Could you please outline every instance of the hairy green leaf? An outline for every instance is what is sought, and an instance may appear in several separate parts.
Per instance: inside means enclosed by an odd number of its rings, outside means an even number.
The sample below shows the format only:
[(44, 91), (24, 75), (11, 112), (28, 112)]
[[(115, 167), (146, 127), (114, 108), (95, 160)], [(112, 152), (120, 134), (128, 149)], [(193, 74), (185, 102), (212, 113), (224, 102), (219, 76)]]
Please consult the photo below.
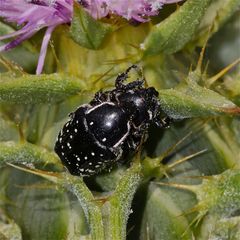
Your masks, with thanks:
[(169, 17), (162, 22), (154, 26), (152, 30), (145, 40), (140, 46), (143, 51), (144, 51), (144, 55), (153, 55), (157, 54), (161, 52), (169, 54), (176, 52), (183, 48), (187, 42), (191, 40), (200, 22), (212, 0), (189, 0)]
[(175, 119), (180, 119), (196, 117), (207, 117), (225, 114), (240, 114), (240, 108), (232, 102), (219, 94), (218, 93), (192, 82), (188, 84), (183, 83), (173, 89), (169, 89), (159, 90), (161, 106), (164, 111), (171, 117)]
[(47, 151), (46, 149), (29, 143), (17, 143), (9, 141), (10, 142), (0, 142), (0, 167), (4, 166), (7, 163), (31, 164), (39, 164), (39, 163), (43, 165), (49, 164), (53, 164), (61, 168), (60, 162), (55, 154)]
[(148, 195), (148, 199), (147, 204), (145, 208), (144, 215), (144, 220), (141, 227), (141, 235), (140, 239), (147, 239), (170, 240), (182, 239), (183, 240), (188, 240), (192, 239), (191, 237), (188, 220), (187, 220), (186, 216), (182, 216), (183, 212), (177, 205), (172, 198), (168, 194), (152, 184), (149, 190)]
[(22, 240), (21, 231), (18, 225), (13, 221), (1, 221), (1, 218), (0, 221), (0, 239), (3, 240)]
[(15, 78), (2, 73), (0, 83), (0, 102), (15, 103), (31, 104), (36, 103), (52, 103), (61, 101), (72, 95), (75, 95), (85, 88), (84, 82), (74, 77), (69, 76), (60, 74), (36, 75), (23, 75), (19, 77)]
[(199, 235), (199, 240), (202, 240), (209, 239), (209, 236), (211, 236), (211, 239), (227, 239), (236, 240), (240, 239), (240, 217), (236, 216), (228, 218), (222, 218), (220, 219), (213, 215), (209, 215), (205, 217), (203, 222), (201, 226), (201, 231)]
[(3, 141), (7, 141), (11, 140), (18, 141), (19, 139), (19, 133), (16, 124), (12, 123), (14, 122), (9, 121), (6, 119), (0, 114), (0, 142)]
[(5, 208), (9, 216), (20, 226), (23, 239), (48, 240), (56, 240), (63, 239), (67, 236), (68, 222), (69, 201), (66, 194), (48, 183), (32, 175), (26, 177), (25, 173), (18, 171), (14, 171), (9, 175), (8, 182), (9, 186), (6, 190), (6, 193), (8, 201), (4, 201)]
[(107, 222), (105, 222), (106, 230), (105, 228), (106, 235), (106, 239), (124, 240), (126, 237), (126, 228), (127, 222), (130, 212), (131, 203), (135, 192), (141, 180), (141, 176), (140, 174), (141, 170), (139, 162), (134, 162), (132, 166), (121, 179), (118, 183), (113, 195), (110, 197), (109, 201), (105, 203), (104, 210), (105, 216), (108, 212)]
[[(214, 34), (238, 11), (240, 6), (240, 1), (238, 0), (214, 0), (216, 1), (212, 1), (212, 3), (207, 10), (200, 25), (199, 24), (198, 30), (195, 35), (193, 41), (195, 45), (196, 43), (197, 42), (201, 42), (200, 43), (204, 41)], [(223, 35), (221, 33), (220, 41), (225, 39), (229, 39), (229, 36), (225, 38), (222, 38)], [(222, 50), (220, 49), (218, 48), (218, 50)], [(230, 30), (229, 33), (231, 33)], [(239, 23), (239, 18), (238, 21)]]
[(70, 175), (71, 174), (66, 174), (62, 182), (62, 184), (67, 184), (67, 188), (72, 192), (73, 192), (79, 201), (82, 208), (89, 223), (90, 229), (91, 239), (94, 240), (105, 240), (104, 235), (102, 217), (101, 211), (91, 192), (84, 183), (82, 179), (78, 177)]
[(193, 191), (196, 195), (199, 202), (198, 207), (199, 215), (202, 216), (208, 212), (220, 217), (229, 217), (234, 216), (237, 211), (239, 211), (240, 201), (240, 169), (229, 169), (222, 173), (222, 174), (210, 176), (205, 179), (204, 177), (201, 185), (194, 185)]
[(104, 40), (107, 34), (112, 31), (113, 28), (108, 24), (104, 23), (103, 23), (92, 18), (86, 11), (82, 9), (79, 5), (75, 4), (74, 7), (74, 12), (73, 19), (71, 23), (70, 33), (73, 40), (80, 45), (87, 48), (92, 49), (99, 49)]

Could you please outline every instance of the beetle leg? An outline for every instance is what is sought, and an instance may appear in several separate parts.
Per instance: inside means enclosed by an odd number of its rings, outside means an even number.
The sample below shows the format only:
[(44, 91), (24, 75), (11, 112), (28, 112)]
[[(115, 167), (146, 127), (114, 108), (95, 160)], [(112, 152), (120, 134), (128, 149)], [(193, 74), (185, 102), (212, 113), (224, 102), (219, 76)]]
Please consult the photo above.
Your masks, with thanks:
[(123, 83), (128, 77), (128, 73), (127, 75), (124, 71), (124, 73), (119, 74), (116, 79), (115, 84), (116, 89), (124, 89), (125, 85)]
[[(136, 65), (132, 65), (123, 73), (119, 74), (117, 78), (116, 77), (115, 85), (116, 89), (124, 89), (128, 90), (131, 89), (138, 87), (138, 88), (142, 86), (145, 81), (145, 79), (143, 77), (142, 69), (140, 68)], [(131, 84), (124, 85), (123, 82), (128, 78), (129, 74), (129, 72), (133, 69), (137, 69), (137, 71), (139, 71), (142, 78), (142, 80), (135, 81)]]
[(134, 89), (138, 89), (142, 87), (144, 83), (144, 79), (140, 80), (138, 80), (131, 82), (126, 85), (125, 84), (125, 89), (128, 90)]
[(167, 116), (163, 118), (162, 118), (158, 115), (155, 119), (154, 123), (155, 123), (157, 127), (162, 128), (169, 128), (171, 123), (173, 122), (173, 119)]
[(94, 99), (95, 101), (99, 101), (100, 103), (101, 99), (101, 96), (102, 98), (103, 92), (101, 91), (99, 91), (95, 94)]
[(128, 142), (130, 147), (132, 150), (136, 150), (136, 148), (147, 140), (148, 136), (147, 132), (145, 131), (147, 130), (149, 126), (148, 124), (145, 124), (139, 127), (135, 127), (134, 125), (132, 126), (134, 129), (132, 133), (132, 137), (130, 138)]
[(107, 101), (108, 97), (108, 94), (105, 93), (100, 90), (99, 92), (98, 90), (97, 94), (96, 92), (94, 97), (93, 100), (89, 103), (93, 106), (94, 106), (106, 101)]

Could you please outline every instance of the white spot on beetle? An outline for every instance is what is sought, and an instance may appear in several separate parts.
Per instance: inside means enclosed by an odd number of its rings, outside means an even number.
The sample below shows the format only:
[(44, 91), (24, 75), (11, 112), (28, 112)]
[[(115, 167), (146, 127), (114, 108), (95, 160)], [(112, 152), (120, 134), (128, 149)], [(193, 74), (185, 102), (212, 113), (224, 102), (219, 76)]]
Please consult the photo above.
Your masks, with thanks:
[(84, 159), (87, 160), (88, 158), (89, 157), (85, 156)]
[(95, 122), (90, 122), (90, 125), (93, 125), (94, 123)]
[(64, 156), (64, 152), (60, 153), (63, 155), (61, 156)]
[(75, 128), (74, 131), (76, 133), (79, 131)]
[(93, 152), (91, 152), (91, 155), (94, 156), (96, 154)]
[(152, 120), (153, 116), (152, 112), (149, 110), (147, 111), (149, 116), (149, 120)]
[(89, 165), (92, 165), (92, 162), (89, 162)]
[(80, 159), (81, 158), (77, 157), (77, 161), (80, 161)]
[(70, 135), (70, 138), (73, 139), (73, 135)]
[(102, 142), (104, 142), (108, 139), (104, 138), (103, 137)]

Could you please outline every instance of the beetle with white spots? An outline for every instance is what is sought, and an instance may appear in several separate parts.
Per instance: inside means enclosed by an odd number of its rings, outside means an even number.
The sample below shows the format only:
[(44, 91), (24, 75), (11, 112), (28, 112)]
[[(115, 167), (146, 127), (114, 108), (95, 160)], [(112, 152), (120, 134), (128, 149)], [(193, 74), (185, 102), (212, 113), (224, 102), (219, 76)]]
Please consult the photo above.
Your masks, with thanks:
[(108, 170), (112, 168), (116, 162), (120, 162), (128, 156), (136, 152), (140, 144), (147, 139), (147, 131), (150, 125), (154, 124), (160, 127), (164, 127), (168, 126), (170, 120), (169, 116), (161, 117), (162, 113), (158, 96), (158, 92), (152, 87), (148, 88), (144, 87), (144, 79), (137, 80), (126, 84), (123, 83), (128, 77), (129, 70), (138, 68), (134, 64), (123, 73), (118, 75), (115, 84), (115, 89), (103, 92), (99, 91), (90, 103), (81, 105), (76, 111), (70, 114), (70, 118), (59, 134), (55, 146), (55, 150), (58, 155), (71, 174), (82, 176), (88, 176), (95, 175), (104, 170)]

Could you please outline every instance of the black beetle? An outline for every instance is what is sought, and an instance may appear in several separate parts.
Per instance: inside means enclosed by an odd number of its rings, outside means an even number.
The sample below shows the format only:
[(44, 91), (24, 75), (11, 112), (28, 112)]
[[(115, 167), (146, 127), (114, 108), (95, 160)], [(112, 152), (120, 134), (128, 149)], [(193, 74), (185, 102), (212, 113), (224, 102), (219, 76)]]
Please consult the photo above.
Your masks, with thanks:
[(145, 141), (147, 137), (147, 130), (152, 122), (160, 127), (164, 127), (168, 126), (170, 118), (167, 117), (161, 118), (160, 114), (162, 113), (158, 96), (158, 92), (152, 87), (144, 88), (144, 79), (134, 81), (127, 84), (122, 84), (128, 77), (129, 70), (138, 68), (135, 64), (127, 69), (124, 73), (118, 75), (115, 82), (115, 87), (113, 90), (104, 92), (100, 91), (96, 93), (92, 101), (88, 104), (83, 104), (74, 112), (70, 114), (70, 118), (59, 134), (55, 146), (55, 151), (58, 155), (71, 174), (75, 175), (86, 176), (95, 175), (103, 170), (109, 170), (118, 161), (125, 158), (131, 153), (135, 153), (141, 142)]

